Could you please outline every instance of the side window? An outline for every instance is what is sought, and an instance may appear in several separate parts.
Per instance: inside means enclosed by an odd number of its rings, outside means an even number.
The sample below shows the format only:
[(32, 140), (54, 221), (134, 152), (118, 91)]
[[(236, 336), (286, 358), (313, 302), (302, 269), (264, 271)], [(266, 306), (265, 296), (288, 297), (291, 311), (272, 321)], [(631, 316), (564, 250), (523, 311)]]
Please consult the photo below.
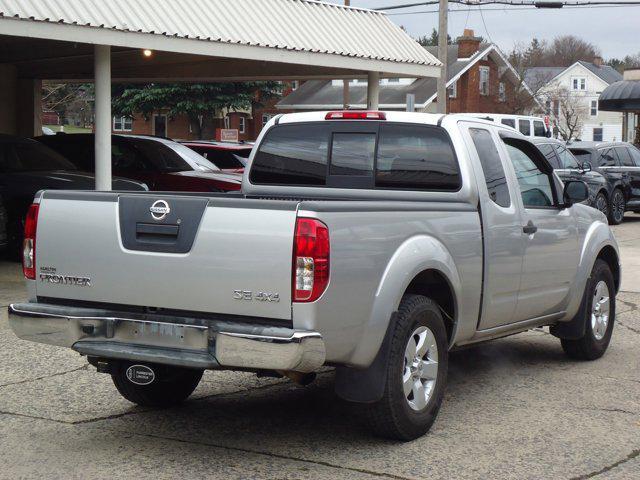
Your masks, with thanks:
[(481, 163), (484, 174), (489, 196), (493, 202), (502, 207), (509, 207), (511, 202), (508, 185), (502, 163), (496, 146), (489, 131), (484, 129), (470, 128), (469, 132), (473, 141)]
[(568, 169), (579, 169), (580, 167), (577, 160), (572, 153), (568, 151), (565, 147), (561, 145), (554, 146), (557, 150), (558, 157), (560, 158), (560, 162), (563, 168)]
[(134, 172), (147, 170), (150, 168), (143, 159), (141, 155), (124, 143), (116, 142), (112, 142), (112, 165), (115, 170)]
[(630, 148), (629, 146), (629, 152), (634, 162), (634, 166), (636, 166), (640, 167), (640, 150), (638, 150), (635, 146), (631, 146)]
[(540, 170), (531, 156), (526, 151), (519, 147), (509, 143), (505, 143), (509, 155), (514, 167), (518, 181), (524, 206), (526, 207), (552, 207), (554, 204), (553, 190), (550, 176), (544, 172)]
[(461, 184), (460, 172), (450, 139), (445, 131), (438, 127), (434, 127), (415, 125), (398, 125), (388, 124), (380, 126), (376, 179), (375, 183), (377, 187), (385, 187), (409, 189), (440, 190), (454, 191), (459, 189)]
[(613, 149), (609, 148), (605, 149), (599, 151), (598, 160), (598, 165), (601, 167), (607, 167), (616, 166), (617, 158)]
[(622, 166), (635, 166), (635, 164), (629, 152), (629, 150), (625, 147), (616, 147), (615, 150)]
[(518, 128), (521, 133), (526, 136), (530, 136), (531, 132), (531, 128), (530, 121), (528, 120), (527, 120), (522, 119), (518, 120)]
[(286, 125), (271, 129), (262, 143), (253, 163), (250, 174), (252, 182), (258, 184), (287, 185), (325, 185), (327, 169), (328, 137), (328, 128), (315, 124), (313, 125)]
[(541, 121), (535, 121), (533, 122), (534, 126), (534, 136), (539, 137), (546, 137), (546, 131), (545, 124)]
[(563, 168), (562, 164), (560, 163), (553, 145), (549, 144), (537, 144), (536, 146), (543, 154), (547, 160), (551, 165), (554, 169)]
[(504, 119), (500, 122), (504, 125), (508, 126), (512, 128), (515, 128), (515, 119)]

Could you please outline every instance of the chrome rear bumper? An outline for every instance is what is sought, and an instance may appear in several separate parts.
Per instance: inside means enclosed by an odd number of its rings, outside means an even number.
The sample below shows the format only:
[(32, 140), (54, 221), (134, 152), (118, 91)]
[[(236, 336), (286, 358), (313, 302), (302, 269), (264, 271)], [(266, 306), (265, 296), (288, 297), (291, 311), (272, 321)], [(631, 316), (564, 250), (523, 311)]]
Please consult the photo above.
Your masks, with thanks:
[(150, 362), (204, 369), (231, 368), (311, 372), (321, 367), (325, 360), (325, 348), (321, 333), (279, 327), (259, 326), (227, 321), (212, 321), (196, 318), (146, 314), (128, 314), (106, 310), (70, 307), (38, 303), (11, 304), (8, 308), (9, 322), (12, 329), (20, 339), (70, 348), (88, 356)]

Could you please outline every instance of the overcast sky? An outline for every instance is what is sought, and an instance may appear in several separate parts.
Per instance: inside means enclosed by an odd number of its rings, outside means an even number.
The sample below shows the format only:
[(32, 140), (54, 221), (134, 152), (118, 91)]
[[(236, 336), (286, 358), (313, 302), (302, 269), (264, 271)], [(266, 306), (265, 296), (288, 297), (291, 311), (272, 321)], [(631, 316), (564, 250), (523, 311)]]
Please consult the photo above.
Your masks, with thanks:
[[(552, 10), (502, 8), (498, 9), (494, 6), (487, 6), (482, 9), (486, 28), (478, 8), (452, 4), (450, 9), (471, 11), (450, 12), (449, 21), (449, 34), (454, 38), (460, 35), (465, 27), (473, 29), (479, 35), (492, 40), (508, 53), (517, 41), (528, 42), (534, 37), (550, 40), (559, 35), (572, 34), (580, 37), (599, 47), (605, 59), (640, 53), (640, 6), (588, 8)], [(389, 11), (390, 17), (394, 22), (405, 27), (412, 36), (429, 35), (438, 22), (437, 5), (429, 5), (400, 11)], [(376, 8), (409, 3), (416, 3), (420, 0), (352, 0), (352, 6), (371, 8)], [(395, 15), (400, 12), (434, 12)], [(335, 3), (344, 3), (343, 0), (329, 0)]]

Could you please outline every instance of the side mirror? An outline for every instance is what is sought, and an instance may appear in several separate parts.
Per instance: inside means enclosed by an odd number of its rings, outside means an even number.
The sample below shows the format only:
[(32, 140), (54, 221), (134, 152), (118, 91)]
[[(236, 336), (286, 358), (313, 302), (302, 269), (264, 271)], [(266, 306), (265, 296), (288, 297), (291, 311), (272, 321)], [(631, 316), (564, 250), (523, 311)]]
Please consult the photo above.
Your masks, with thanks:
[(581, 168), (583, 172), (589, 172), (592, 170), (592, 166), (590, 162), (586, 161), (587, 162), (582, 163)]
[(582, 202), (588, 199), (589, 195), (588, 188), (585, 182), (581, 181), (567, 181), (564, 186), (563, 197), (564, 206), (569, 207), (576, 203)]

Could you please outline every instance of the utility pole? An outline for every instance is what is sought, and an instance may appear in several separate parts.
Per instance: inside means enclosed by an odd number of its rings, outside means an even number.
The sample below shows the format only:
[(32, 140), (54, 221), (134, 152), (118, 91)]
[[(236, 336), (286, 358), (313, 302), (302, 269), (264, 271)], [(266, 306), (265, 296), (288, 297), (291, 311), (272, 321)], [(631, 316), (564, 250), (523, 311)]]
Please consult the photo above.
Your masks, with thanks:
[[(343, 80), (343, 107), (344, 111), (349, 109), (350, 100), (349, 81), (350, 80), (347, 79)], [(348, 7), (350, 6), (350, 0), (344, 0), (344, 5)]]
[(447, 67), (448, 39), (448, 0), (439, 0), (439, 5), (438, 54), (438, 58), (442, 63), (441, 72), (437, 82), (437, 112), (439, 113), (446, 114), (447, 98), (446, 86), (447, 82)]

